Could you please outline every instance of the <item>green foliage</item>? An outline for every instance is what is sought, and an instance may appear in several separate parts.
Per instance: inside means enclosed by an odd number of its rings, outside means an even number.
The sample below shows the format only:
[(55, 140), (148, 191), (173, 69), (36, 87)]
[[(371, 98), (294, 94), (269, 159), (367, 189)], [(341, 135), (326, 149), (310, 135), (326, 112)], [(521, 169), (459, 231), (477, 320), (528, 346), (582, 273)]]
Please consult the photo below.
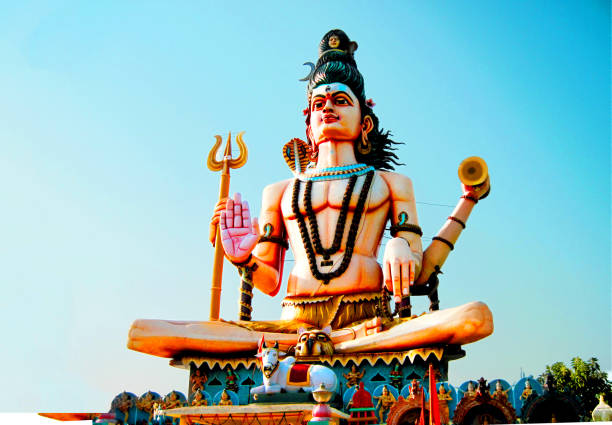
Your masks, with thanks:
[(612, 382), (608, 380), (607, 373), (601, 370), (597, 359), (593, 357), (586, 362), (579, 357), (574, 357), (571, 361), (571, 369), (561, 362), (557, 362), (549, 366), (546, 366), (546, 371), (538, 377), (538, 381), (544, 385), (547, 374), (551, 374), (555, 380), (557, 391), (563, 393), (574, 396), (582, 402), (585, 409), (585, 413), (590, 416), (590, 414), (597, 404), (599, 394), (603, 394), (606, 401), (610, 403), (612, 399)]

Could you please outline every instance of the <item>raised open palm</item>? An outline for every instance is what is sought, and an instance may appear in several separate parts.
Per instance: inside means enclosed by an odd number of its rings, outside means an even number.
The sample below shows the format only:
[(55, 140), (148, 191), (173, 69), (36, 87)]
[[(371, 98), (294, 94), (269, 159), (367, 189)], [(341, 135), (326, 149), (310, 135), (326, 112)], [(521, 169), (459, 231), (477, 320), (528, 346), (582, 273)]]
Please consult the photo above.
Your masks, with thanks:
[(259, 239), (259, 229), (256, 216), (251, 220), (249, 207), (247, 201), (241, 201), (241, 195), (236, 193), (233, 199), (229, 198), (226, 203), (225, 210), (221, 211), (219, 223), (221, 234), (221, 239), (223, 247), (227, 257), (232, 261), (238, 263), (245, 261), (253, 250)]

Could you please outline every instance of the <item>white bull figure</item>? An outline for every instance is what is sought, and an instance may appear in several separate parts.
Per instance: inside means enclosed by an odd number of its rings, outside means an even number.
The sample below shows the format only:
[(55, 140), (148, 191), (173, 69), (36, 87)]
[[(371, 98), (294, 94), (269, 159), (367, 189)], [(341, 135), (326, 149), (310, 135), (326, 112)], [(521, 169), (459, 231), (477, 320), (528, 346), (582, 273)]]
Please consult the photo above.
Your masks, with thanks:
[(288, 357), (280, 362), (279, 357), (287, 354), (278, 350), (278, 341), (271, 347), (265, 347), (262, 341), (256, 357), (260, 358), (263, 375), (263, 385), (258, 386), (251, 389), (251, 395), (262, 394), (278, 393), (282, 390), (289, 392), (296, 392), (301, 389), (308, 392), (318, 389), (322, 383), (328, 391), (335, 391), (337, 384), (337, 378), (334, 372), (330, 368), (320, 365), (295, 364), (296, 359), (293, 357)]

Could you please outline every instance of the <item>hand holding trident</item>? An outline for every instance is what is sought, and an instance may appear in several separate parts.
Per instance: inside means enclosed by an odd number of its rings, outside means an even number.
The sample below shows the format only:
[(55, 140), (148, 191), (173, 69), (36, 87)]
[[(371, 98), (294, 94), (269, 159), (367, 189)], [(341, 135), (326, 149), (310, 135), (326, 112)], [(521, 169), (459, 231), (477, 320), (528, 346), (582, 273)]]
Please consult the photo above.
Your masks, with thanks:
[[(219, 200), (227, 198), (229, 193), (230, 173), (230, 168), (236, 169), (241, 167), (247, 162), (248, 156), (248, 150), (242, 138), (244, 132), (240, 132), (237, 136), (236, 139), (240, 152), (239, 157), (233, 160), (231, 152), (231, 132), (230, 132), (226, 143), (224, 155), (221, 161), (216, 160), (216, 155), (222, 142), (222, 137), (218, 135), (215, 136), (216, 140), (215, 144), (209, 153), (207, 161), (208, 168), (212, 171), (221, 171), (221, 178), (219, 188)], [(216, 226), (215, 236), (213, 268), (211, 292), (210, 321), (219, 320), (220, 301), (222, 278), (224, 250), (221, 241), (221, 235), (217, 224)]]

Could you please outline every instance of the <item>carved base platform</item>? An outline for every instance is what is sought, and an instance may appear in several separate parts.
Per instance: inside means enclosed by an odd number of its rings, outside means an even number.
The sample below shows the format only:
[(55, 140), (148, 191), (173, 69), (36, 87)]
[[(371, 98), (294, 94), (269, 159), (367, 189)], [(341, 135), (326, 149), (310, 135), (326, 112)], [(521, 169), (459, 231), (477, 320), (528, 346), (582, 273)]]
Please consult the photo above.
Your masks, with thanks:
[[(438, 380), (447, 380), (448, 362), (463, 357), (466, 353), (458, 346), (446, 346), (415, 349), (407, 351), (395, 352), (351, 354), (335, 354), (330, 356), (304, 357), (297, 358), (298, 363), (324, 364), (333, 369), (337, 376), (339, 385), (337, 389), (338, 397), (334, 405), (340, 408), (345, 406), (354, 390), (349, 379), (352, 367), (356, 367), (358, 372), (364, 374), (360, 380), (364, 383), (365, 389), (372, 394), (382, 385), (394, 386), (399, 394), (407, 395), (409, 383), (414, 379), (421, 380), (425, 375), (429, 363), (433, 362), (440, 373)], [(172, 366), (188, 369), (190, 373), (189, 390), (189, 402), (194, 398), (194, 386), (202, 391), (212, 404), (216, 403), (224, 389), (228, 390), (237, 405), (246, 405), (253, 402), (249, 389), (262, 384), (262, 374), (259, 368), (258, 360), (254, 357), (210, 357), (194, 355), (188, 355), (169, 361)]]

